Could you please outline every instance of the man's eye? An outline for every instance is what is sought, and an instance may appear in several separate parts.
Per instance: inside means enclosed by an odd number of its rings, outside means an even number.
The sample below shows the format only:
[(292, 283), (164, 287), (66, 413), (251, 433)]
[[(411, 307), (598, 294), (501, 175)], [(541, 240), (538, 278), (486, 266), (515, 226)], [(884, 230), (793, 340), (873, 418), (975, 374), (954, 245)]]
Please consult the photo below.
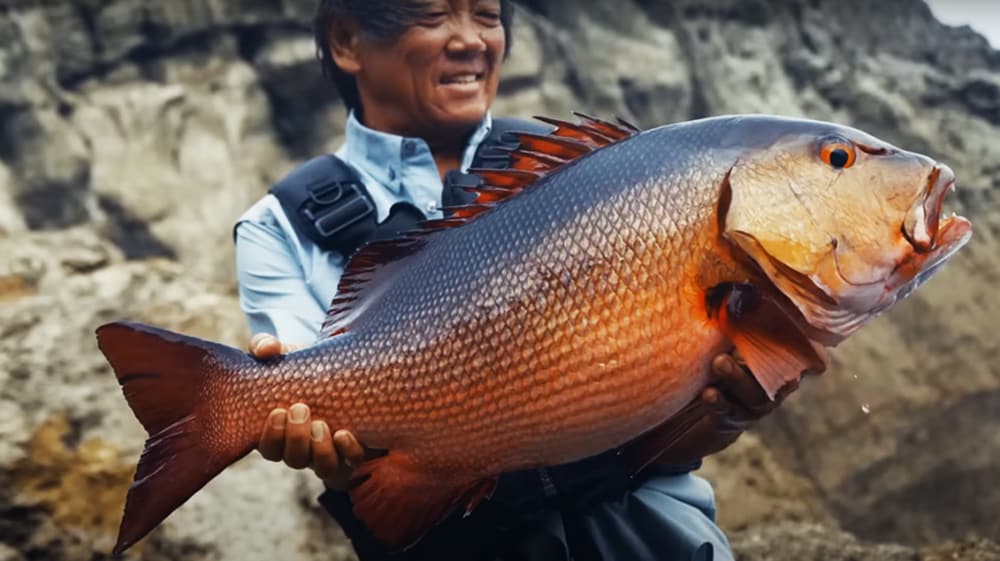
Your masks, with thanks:
[(448, 12), (439, 11), (434, 12), (429, 12), (425, 13), (421, 16), (420, 23), (423, 25), (437, 25), (443, 22), (446, 17), (448, 16)]
[(500, 19), (500, 13), (495, 11), (481, 11), (476, 14), (478, 18), (489, 24), (494, 24), (499, 23)]

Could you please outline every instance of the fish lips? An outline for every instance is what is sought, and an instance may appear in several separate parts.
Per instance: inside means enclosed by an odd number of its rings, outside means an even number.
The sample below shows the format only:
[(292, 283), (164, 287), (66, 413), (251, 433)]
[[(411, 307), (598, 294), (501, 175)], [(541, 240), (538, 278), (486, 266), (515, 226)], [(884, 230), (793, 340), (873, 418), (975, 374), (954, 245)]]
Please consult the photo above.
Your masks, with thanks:
[(905, 218), (901, 230), (903, 235), (918, 253), (928, 252), (934, 249), (938, 242), (938, 234), (942, 221), (942, 212), (944, 201), (948, 194), (955, 191), (955, 175), (951, 168), (945, 165), (936, 165), (929, 175), (924, 198), (913, 206)]
[(940, 225), (936, 227), (936, 231), (928, 250), (917, 249), (910, 258), (899, 265), (893, 272), (887, 284), (888, 292), (894, 295), (894, 302), (902, 299), (932, 276), (940, 267), (971, 240), (972, 226), (969, 220), (959, 215), (940, 220)]

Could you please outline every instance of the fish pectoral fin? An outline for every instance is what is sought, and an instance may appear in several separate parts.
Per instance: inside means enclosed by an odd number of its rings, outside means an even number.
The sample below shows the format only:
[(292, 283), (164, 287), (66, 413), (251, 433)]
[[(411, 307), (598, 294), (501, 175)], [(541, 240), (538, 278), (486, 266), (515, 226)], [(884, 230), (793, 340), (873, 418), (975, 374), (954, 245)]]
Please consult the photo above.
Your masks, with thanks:
[(761, 295), (751, 285), (735, 285), (729, 293), (724, 304), (719, 311), (720, 322), (725, 333), (745, 361), (747, 366), (770, 399), (774, 399), (781, 389), (790, 383), (797, 382), (804, 373), (820, 373), (826, 370), (829, 358), (823, 347), (809, 339), (782, 310), (777, 303)]
[(355, 468), (356, 485), (350, 492), (355, 514), (378, 540), (391, 552), (404, 550), (416, 544), (427, 532), (461, 506), (467, 514), (491, 494), (497, 478), (481, 480), (463, 480), (442, 476), (429, 470), (406, 453), (390, 451), (387, 455), (368, 461)]
[(698, 396), (682, 409), (676, 413), (665, 423), (643, 434), (623, 447), (622, 453), (625, 457), (625, 462), (630, 470), (630, 475), (635, 476), (655, 461), (665, 452), (694, 430), (698, 429), (702, 421), (709, 419), (712, 412), (710, 406)]

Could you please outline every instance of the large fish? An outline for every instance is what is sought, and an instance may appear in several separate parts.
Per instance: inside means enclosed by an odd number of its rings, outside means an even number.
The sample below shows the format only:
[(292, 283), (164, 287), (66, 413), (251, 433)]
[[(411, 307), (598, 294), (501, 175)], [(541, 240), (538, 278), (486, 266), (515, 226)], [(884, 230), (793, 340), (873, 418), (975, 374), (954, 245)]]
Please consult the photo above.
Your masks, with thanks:
[[(955, 184), (952, 170), (924, 156), (905, 151), (857, 130), (828, 123), (763, 116), (726, 116), (644, 130), (581, 116), (578, 124), (548, 120), (558, 128), (549, 136), (521, 135), (512, 170), (482, 170), (478, 200), (397, 239), (369, 244), (350, 260), (318, 345), (261, 363), (239, 350), (134, 323), (111, 323), (97, 329), (99, 345), (114, 368), (130, 406), (150, 435), (129, 491), (116, 552), (132, 545), (223, 469), (254, 449), (268, 411), (301, 400), (333, 427), (351, 429), (363, 443), (389, 452), (358, 467), (359, 484), (351, 491), (355, 512), (386, 545), (406, 547), (455, 509), (471, 509), (489, 494), (499, 473), (578, 460), (630, 442), (682, 410), (708, 384), (710, 358), (735, 347), (770, 396), (806, 371), (826, 368), (825, 347), (835, 345), (918, 286), (971, 238), (971, 224), (962, 217), (941, 217), (942, 201)], [(652, 460), (667, 442), (647, 442), (636, 467)]]

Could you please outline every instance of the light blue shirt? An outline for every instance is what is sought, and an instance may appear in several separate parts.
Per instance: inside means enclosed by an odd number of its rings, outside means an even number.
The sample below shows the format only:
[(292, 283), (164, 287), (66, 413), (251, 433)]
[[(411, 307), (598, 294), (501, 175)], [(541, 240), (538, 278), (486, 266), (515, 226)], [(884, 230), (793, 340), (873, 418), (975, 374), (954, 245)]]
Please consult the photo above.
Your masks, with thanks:
[[(344, 256), (322, 249), (296, 233), (276, 198), (269, 194), (252, 206), (238, 221), (236, 231), (236, 262), (241, 306), (247, 318), (252, 333), (272, 333), (285, 343), (310, 344), (315, 340), (344, 269)], [(712, 543), (715, 561), (728, 561), (733, 558), (726, 538), (716, 524), (714, 496), (709, 483), (691, 474), (653, 477), (623, 502), (603, 503), (593, 508), (583, 521), (604, 559), (636, 561), (675, 559), (686, 560), (703, 543)], [(357, 171), (374, 202), (379, 222), (386, 218), (393, 203), (408, 202), (423, 210), (427, 218), (439, 217), (443, 184), (428, 144), (423, 139), (402, 137), (368, 129), (351, 114), (346, 125), (345, 142), (335, 154)], [(491, 128), (492, 121), (488, 115), (471, 136), (462, 159), (462, 171), (470, 166), (476, 150)], [(555, 536), (565, 536), (559, 512), (552, 512), (548, 523)]]

